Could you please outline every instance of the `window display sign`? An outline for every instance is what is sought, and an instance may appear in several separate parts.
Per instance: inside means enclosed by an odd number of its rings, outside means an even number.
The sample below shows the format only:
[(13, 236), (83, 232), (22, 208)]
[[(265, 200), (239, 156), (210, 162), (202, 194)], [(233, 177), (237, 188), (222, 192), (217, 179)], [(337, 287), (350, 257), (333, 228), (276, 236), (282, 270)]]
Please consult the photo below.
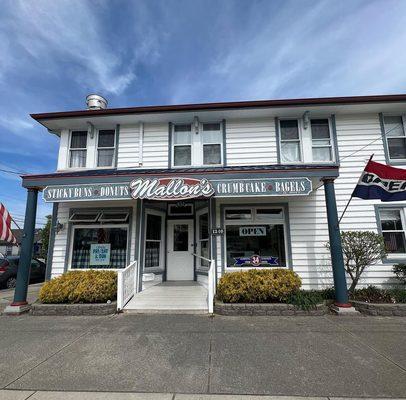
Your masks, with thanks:
[(89, 265), (92, 266), (105, 265), (103, 266), (110, 265), (110, 253), (111, 245), (110, 243), (106, 244), (91, 244), (90, 247), (90, 260)]
[(241, 266), (245, 264), (248, 264), (254, 266), (259, 266), (262, 264), (275, 265), (279, 265), (279, 261), (277, 257), (269, 256), (264, 256), (254, 255), (250, 257), (241, 257), (235, 258), (235, 262), (234, 266)]
[(240, 197), (309, 195), (312, 190), (312, 181), (307, 177), (275, 178), (241, 179), (234, 178), (228, 179), (212, 180), (205, 178), (199, 179), (188, 177), (167, 177), (163, 178), (149, 177), (140, 177), (126, 183), (103, 183), (68, 185), (56, 185), (44, 187), (43, 197), (46, 202), (81, 201), (86, 200), (113, 200), (128, 199), (175, 200), (179, 201), (196, 198), (207, 198), (212, 196), (221, 197)]
[(239, 227), (239, 235), (242, 236), (266, 236), (266, 227), (264, 226), (254, 226), (248, 227), (250, 226)]

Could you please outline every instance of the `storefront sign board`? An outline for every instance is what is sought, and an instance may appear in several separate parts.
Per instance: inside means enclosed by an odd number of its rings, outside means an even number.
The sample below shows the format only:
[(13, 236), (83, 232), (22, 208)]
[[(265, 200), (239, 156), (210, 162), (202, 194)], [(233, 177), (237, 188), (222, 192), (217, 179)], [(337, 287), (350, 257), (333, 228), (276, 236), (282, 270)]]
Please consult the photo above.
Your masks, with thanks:
[(221, 180), (199, 179), (184, 177), (174, 177), (172, 178), (137, 178), (128, 183), (119, 183), (64, 185), (47, 186), (43, 192), (43, 197), (46, 202), (53, 202), (99, 200), (142, 199), (162, 200), (167, 201), (175, 200), (177, 201), (195, 198), (222, 197), (242, 197), (308, 195), (312, 190), (312, 183), (310, 179), (305, 177), (249, 179), (227, 179)]

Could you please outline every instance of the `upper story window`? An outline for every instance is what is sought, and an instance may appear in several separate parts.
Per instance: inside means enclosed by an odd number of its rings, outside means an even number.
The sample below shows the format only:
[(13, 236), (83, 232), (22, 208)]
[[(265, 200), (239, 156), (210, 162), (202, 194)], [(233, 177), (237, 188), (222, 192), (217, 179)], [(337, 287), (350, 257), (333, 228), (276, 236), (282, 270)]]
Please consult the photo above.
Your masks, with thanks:
[(281, 163), (319, 162), (323, 163), (328, 162), (334, 162), (333, 142), (329, 118), (319, 118), (317, 119), (311, 119), (306, 130), (302, 119), (283, 119), (279, 121), (280, 135), (280, 155)]
[(312, 148), (312, 153), (313, 161), (317, 161), (326, 162), (333, 160), (331, 138), (329, 123), (328, 119), (312, 119), (311, 122)]
[(222, 165), (222, 148), (223, 144), (221, 127), (221, 123), (200, 123), (197, 130), (190, 124), (184, 124), (174, 125), (173, 129), (172, 148), (172, 163), (174, 167), (191, 166), (218, 165)]
[(406, 160), (406, 139), (405, 132), (406, 122), (404, 116), (384, 116), (384, 122), (385, 136), (387, 147), (389, 160), (399, 161), (400, 160)]
[(97, 167), (108, 167), (113, 166), (114, 155), (115, 149), (115, 130), (100, 130), (98, 134), (97, 155)]
[(72, 131), (71, 134), (70, 146), (70, 150), (69, 167), (73, 168), (77, 168), (86, 167), (87, 145), (87, 131)]
[(286, 163), (297, 162), (301, 162), (301, 142), (299, 130), (298, 120), (280, 120), (281, 144), (281, 162)]

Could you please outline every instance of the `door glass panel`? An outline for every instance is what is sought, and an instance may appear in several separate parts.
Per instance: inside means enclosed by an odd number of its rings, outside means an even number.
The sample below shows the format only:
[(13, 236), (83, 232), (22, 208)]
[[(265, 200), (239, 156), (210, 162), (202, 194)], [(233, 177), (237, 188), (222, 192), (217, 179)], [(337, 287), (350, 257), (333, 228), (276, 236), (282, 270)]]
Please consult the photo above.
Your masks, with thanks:
[(173, 228), (173, 251), (188, 251), (188, 245), (189, 241), (188, 236), (188, 225), (186, 224), (175, 224)]

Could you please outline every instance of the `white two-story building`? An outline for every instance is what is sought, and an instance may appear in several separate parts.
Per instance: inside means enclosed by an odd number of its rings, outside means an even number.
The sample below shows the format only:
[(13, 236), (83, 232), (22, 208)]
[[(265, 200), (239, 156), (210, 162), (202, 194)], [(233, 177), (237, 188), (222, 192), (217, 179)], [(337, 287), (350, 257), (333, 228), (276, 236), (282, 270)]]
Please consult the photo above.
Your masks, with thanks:
[[(333, 272), (330, 252), (325, 248), (330, 237), (327, 210), (331, 205), (330, 229), (334, 230), (335, 201), (340, 216), (369, 157), (374, 154), (374, 161), (400, 166), (406, 163), (406, 95), (344, 97), (157, 106), (108, 109), (104, 98), (88, 95), (88, 110), (37, 114), (31, 116), (60, 139), (57, 171), (49, 174), (23, 176), (23, 184), (31, 194), (41, 190), (44, 201), (53, 203), (53, 223), (48, 264), (48, 277), (55, 277), (69, 270), (94, 268), (123, 270), (137, 260), (136, 276), (138, 293), (127, 306), (141, 303), (156, 285), (172, 293), (205, 293), (210, 267), (216, 279), (228, 272), (249, 268), (290, 268), (300, 275), (304, 288), (321, 288), (333, 285)], [(405, 203), (383, 203), (354, 198), (340, 224), (340, 230), (369, 230), (383, 233), (389, 254), (382, 262), (370, 268), (361, 281), (362, 285), (388, 285), (393, 283), (392, 264), (406, 259), (405, 229), (406, 225)], [(205, 308), (199, 300), (184, 296), (175, 308)], [(159, 303), (160, 299), (151, 295), (149, 300)]]

